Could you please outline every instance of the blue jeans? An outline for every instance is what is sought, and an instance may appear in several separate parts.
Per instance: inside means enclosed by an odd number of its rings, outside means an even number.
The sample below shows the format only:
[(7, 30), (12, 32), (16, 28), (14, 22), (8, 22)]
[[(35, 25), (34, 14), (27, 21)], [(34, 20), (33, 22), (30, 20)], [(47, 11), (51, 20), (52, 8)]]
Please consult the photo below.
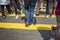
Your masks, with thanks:
[(54, 8), (53, 6), (54, 10), (54, 14), (55, 14), (56, 6), (57, 4), (55, 3), (57, 3), (56, 0), (54, 0), (54, 6), (53, 4)]
[(54, 10), (56, 7), (56, 0), (54, 0)]
[(25, 16), (26, 22), (32, 22), (33, 20), (34, 10), (37, 0), (31, 1), (33, 0), (24, 0), (25, 8)]
[(46, 15), (50, 14), (49, 13), (50, 4), (50, 0), (46, 0), (47, 3), (46, 8)]

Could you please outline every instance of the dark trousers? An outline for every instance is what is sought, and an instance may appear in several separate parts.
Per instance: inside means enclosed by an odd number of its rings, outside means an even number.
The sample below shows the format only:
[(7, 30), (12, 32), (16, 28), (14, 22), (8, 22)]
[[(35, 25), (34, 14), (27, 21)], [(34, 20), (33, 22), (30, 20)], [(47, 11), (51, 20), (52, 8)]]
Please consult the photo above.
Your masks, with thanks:
[(11, 4), (14, 8), (15, 9), (15, 13), (18, 14), (17, 9), (21, 10), (19, 0), (18, 1), (16, 0), (10, 0)]
[(11, 14), (11, 10), (9, 5), (5, 5), (1, 5), (1, 8), (2, 16), (5, 16), (4, 7), (5, 6), (6, 6), (6, 8), (9, 14), (10, 12)]
[(50, 0), (46, 0), (47, 4), (46, 9), (46, 15), (50, 14), (49, 13), (50, 4)]

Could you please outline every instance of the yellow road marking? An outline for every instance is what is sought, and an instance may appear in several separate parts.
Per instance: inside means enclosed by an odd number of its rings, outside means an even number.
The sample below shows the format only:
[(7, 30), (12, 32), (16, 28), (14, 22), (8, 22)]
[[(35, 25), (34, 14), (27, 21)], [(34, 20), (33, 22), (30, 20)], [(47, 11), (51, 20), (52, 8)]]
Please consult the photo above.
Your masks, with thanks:
[[(43, 17), (47, 16), (45, 14), (41, 14), (38, 16), (36, 16), (34, 13), (34, 17)], [(7, 16), (12, 16), (16, 16), (14, 12), (13, 14), (9, 14), (9, 15), (7, 13)], [(20, 14), (22, 15), (18, 15), (22, 17), (26, 15), (24, 14)], [(53, 14), (52, 18), (56, 18)], [(2, 16), (1, 13), (0, 16)]]
[[(7, 23), (3, 22), (5, 23), (1, 22), (0, 23), (0, 28), (13, 28), (18, 29), (22, 29), (35, 30), (51, 30), (51, 26), (54, 24), (50, 25), (52, 24), (39, 24), (33, 25), (33, 24), (27, 27), (26, 27), (24, 23)], [(41, 14), (38, 16), (36, 16), (34, 13), (34, 17), (41, 17), (45, 17), (45, 13), (44, 15), (42, 14)], [(14, 14), (9, 14), (11, 15), (6, 15), (9, 16), (17, 16)], [(22, 14), (20, 15), (18, 15), (22, 17), (26, 15)], [(53, 14), (52, 18), (56, 17), (54, 16)], [(1, 17), (1, 13), (0, 15)], [(54, 26), (56, 26), (55, 24)]]
[(52, 26), (57, 26), (55, 25), (51, 24), (53, 25), (49, 24), (39, 24), (33, 25), (33, 24), (27, 27), (26, 27), (24, 23), (7, 23), (3, 22), (5, 23), (1, 22), (0, 23), (0, 28), (7, 28), (10, 29), (10, 28), (14, 29), (12, 28), (17, 29), (21, 29), (34, 30), (51, 30), (51, 26), (54, 25)]

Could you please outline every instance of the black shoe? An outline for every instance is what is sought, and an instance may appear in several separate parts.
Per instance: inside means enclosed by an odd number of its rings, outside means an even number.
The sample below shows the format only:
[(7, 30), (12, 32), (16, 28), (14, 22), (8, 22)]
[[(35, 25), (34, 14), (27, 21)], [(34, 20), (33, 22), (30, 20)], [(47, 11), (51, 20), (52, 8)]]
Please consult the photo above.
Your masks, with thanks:
[(39, 14), (34, 14), (37, 16), (39, 16)]
[(35, 26), (36, 23), (36, 19), (34, 17), (33, 19), (33, 23)]
[(11, 14), (13, 13), (9, 13), (7, 14)]
[(29, 22), (25, 22), (25, 25), (26, 27), (29, 26)]
[(25, 20), (25, 17), (21, 17), (21, 20)]
[(7, 18), (5, 17), (7, 16), (2, 16), (3, 19)]
[(7, 15), (11, 15), (11, 13), (7, 13)]

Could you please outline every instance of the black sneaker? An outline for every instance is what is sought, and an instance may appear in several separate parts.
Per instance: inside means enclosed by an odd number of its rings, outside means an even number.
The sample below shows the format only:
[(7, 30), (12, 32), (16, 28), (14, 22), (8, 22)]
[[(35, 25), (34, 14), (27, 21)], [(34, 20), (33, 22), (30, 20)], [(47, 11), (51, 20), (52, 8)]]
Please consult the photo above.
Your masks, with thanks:
[(21, 17), (21, 20), (25, 20), (25, 17)]
[(34, 17), (33, 19), (33, 23), (35, 26), (36, 23), (36, 19)]
[(25, 26), (29, 26), (29, 22), (25, 22)]
[(5, 17), (7, 16), (2, 16), (3, 19), (7, 18)]
[(39, 16), (39, 14), (34, 14), (37, 16)]

